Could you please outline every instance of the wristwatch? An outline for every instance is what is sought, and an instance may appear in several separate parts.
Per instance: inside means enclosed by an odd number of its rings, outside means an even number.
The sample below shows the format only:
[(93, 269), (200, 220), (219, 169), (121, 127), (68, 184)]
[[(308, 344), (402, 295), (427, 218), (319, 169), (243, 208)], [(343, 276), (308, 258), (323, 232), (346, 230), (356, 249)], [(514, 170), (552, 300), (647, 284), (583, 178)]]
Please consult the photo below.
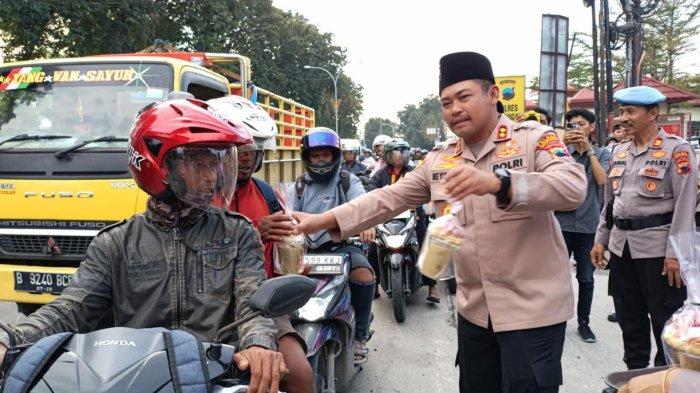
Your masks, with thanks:
[(595, 156), (596, 154), (595, 150), (593, 149), (591, 149), (586, 152), (586, 153), (589, 157), (591, 156)]
[(501, 181), (501, 185), (499, 190), (495, 194), (498, 205), (509, 205), (510, 201), (511, 177), (509, 171), (503, 168), (499, 168), (494, 171), (495, 176)]

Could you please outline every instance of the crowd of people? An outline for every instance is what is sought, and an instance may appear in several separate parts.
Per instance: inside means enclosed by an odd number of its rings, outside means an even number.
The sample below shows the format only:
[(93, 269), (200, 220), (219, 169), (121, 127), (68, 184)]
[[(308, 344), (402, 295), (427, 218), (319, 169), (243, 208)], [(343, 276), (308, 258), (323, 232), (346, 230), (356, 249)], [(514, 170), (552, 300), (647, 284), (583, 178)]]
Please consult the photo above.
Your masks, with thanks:
[[(361, 248), (342, 240), (355, 235), (372, 246), (375, 226), (410, 208), (416, 210), (419, 245), (427, 232), (428, 217), (422, 206), (429, 204), (436, 217), (448, 213), (450, 204), (460, 201), (464, 208), (452, 213), (469, 234), (454, 257), (458, 294), (457, 358), (460, 392), (556, 392), (563, 382), (561, 361), (567, 321), (575, 314), (569, 259), (574, 256), (578, 285), (577, 320), (579, 337), (588, 344), (597, 342), (590, 324), (595, 268), (610, 269), (610, 289), (624, 344), (624, 361), (630, 369), (649, 367), (652, 333), (658, 350), (652, 364), (665, 365), (659, 334), (664, 323), (686, 298), (676, 254), (668, 242), (669, 236), (694, 229), (697, 171), (695, 156), (687, 141), (660, 130), (657, 121), (662, 94), (652, 88), (634, 87), (618, 91), (614, 97), (620, 108), (620, 125), (603, 145), (591, 141), (597, 119), (589, 110), (574, 108), (565, 114), (567, 125), (562, 138), (550, 126), (549, 113), (539, 110), (514, 123), (498, 111), (499, 93), (488, 58), (472, 51), (445, 55), (440, 61), (439, 95), (445, 122), (457, 136), (429, 152), (385, 135), (376, 136), (370, 151), (343, 147), (336, 131), (325, 127), (310, 128), (301, 141), (301, 156), (306, 173), (296, 180), (293, 218), (283, 212), (283, 206), (270, 185), (252, 175), (261, 169), (265, 150), (274, 149), (277, 131), (273, 120), (261, 109), (240, 97), (223, 97), (205, 102), (189, 98), (153, 104), (139, 112), (130, 137), (129, 167), (138, 186), (150, 195), (146, 212), (105, 229), (96, 236), (70, 285), (59, 297), (12, 327), (22, 344), (62, 331), (91, 331), (104, 313), (113, 310), (116, 326), (181, 328), (204, 340), (221, 328), (252, 313), (246, 300), (265, 279), (275, 276), (273, 244), (287, 236), (304, 233), (309, 250), (350, 254), (350, 293), (355, 315), (355, 364), (368, 361), (372, 301), (378, 296), (376, 247)], [(237, 368), (251, 370), (252, 392), (315, 392), (313, 372), (306, 357), (306, 343), (294, 329), (288, 316), (272, 319), (257, 316), (240, 325), (237, 332), (240, 351), (234, 356)], [(430, 303), (441, 302), (434, 280), (423, 276)], [(8, 342), (0, 336), (0, 359)]]

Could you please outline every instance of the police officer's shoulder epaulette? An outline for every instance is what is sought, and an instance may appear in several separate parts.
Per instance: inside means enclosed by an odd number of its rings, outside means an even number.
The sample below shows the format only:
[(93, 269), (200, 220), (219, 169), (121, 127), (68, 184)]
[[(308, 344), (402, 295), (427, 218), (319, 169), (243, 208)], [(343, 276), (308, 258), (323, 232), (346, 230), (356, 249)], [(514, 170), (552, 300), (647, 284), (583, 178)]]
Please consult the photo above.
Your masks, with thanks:
[(667, 134), (667, 136), (671, 139), (672, 139), (676, 140), (682, 144), (685, 143), (689, 143), (688, 141), (681, 137), (675, 134)]
[(231, 211), (226, 210), (224, 213), (227, 217), (228, 216), (238, 219), (242, 219), (249, 223), (249, 224), (253, 225), (253, 222), (247, 217), (239, 213)]
[(116, 222), (114, 223), (104, 227), (98, 231), (97, 236), (103, 233), (103, 232), (107, 232), (113, 229), (122, 225), (126, 224), (128, 220), (126, 219), (123, 220), (118, 222)]
[(544, 125), (536, 121), (532, 120), (528, 120), (526, 121), (514, 123), (512, 127), (513, 131), (528, 130), (538, 130), (543, 132), (550, 131), (555, 131), (552, 127)]

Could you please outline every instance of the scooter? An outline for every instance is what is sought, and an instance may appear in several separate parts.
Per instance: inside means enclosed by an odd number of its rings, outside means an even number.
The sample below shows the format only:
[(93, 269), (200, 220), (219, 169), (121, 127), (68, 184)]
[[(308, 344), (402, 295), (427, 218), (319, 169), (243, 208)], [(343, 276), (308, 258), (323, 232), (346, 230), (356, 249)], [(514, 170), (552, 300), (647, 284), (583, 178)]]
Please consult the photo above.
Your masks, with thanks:
[(257, 316), (274, 317), (288, 314), (306, 303), (314, 293), (315, 282), (309, 278), (294, 275), (266, 280), (249, 300), (248, 304), (254, 311), (242, 319), (220, 329), (210, 342), (201, 342), (185, 331), (158, 328), (140, 329), (117, 327), (81, 334), (61, 333), (44, 338), (33, 344), (17, 346), (12, 330), (2, 322), (0, 326), (10, 335), (11, 344), (3, 361), (0, 377), (0, 393), (24, 392), (41, 393), (55, 393), (88, 391), (93, 392), (156, 392), (161, 393), (181, 391), (198, 392), (233, 393), (247, 392), (249, 378), (243, 374), (239, 375), (232, 362), (237, 347), (221, 343), (220, 338), (222, 334)]
[(406, 302), (416, 294), (422, 285), (422, 277), (417, 267), (419, 248), (416, 231), (416, 217), (413, 211), (405, 211), (384, 224), (377, 226), (377, 253), (379, 264), (380, 285), (392, 301), (393, 311), (396, 321), (400, 323), (405, 321), (406, 315)]
[[(313, 278), (316, 284), (314, 296), (302, 307), (292, 313), (292, 324), (305, 341), (308, 349), (307, 355), (315, 377), (316, 393), (332, 393), (345, 391), (349, 387), (352, 379), (363, 369), (354, 363), (355, 323), (355, 314), (352, 305), (349, 285), (350, 265), (350, 255), (346, 253), (328, 253), (318, 254), (310, 253), (305, 256), (304, 261), (310, 270), (307, 276)], [(358, 241), (356, 237), (350, 241)]]

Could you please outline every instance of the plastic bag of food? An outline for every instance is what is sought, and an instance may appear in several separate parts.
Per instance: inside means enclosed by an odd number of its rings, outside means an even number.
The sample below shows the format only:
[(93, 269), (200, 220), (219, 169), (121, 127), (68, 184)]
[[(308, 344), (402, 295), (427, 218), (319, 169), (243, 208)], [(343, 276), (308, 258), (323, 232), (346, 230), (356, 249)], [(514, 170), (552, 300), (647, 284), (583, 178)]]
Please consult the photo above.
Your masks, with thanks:
[(700, 233), (692, 232), (671, 236), (670, 240), (680, 263), (681, 275), (686, 286), (689, 303), (680, 308), (667, 322), (662, 333), (662, 340), (667, 363), (694, 370), (700, 371)]
[[(297, 235), (291, 235), (283, 237), (281, 241), (275, 242), (273, 247), (274, 253), (273, 260), (274, 272), (279, 275), (296, 274), (301, 274), (304, 270), (304, 257), (306, 253), (306, 247), (305, 236), (301, 233)], [(295, 186), (293, 182), (281, 183), (275, 188), (275, 192), (285, 214), (291, 216), (294, 206), (293, 202), (296, 195)], [(292, 219), (294, 224), (297, 224), (296, 220)]]
[(460, 248), (464, 241), (466, 235), (466, 231), (460, 224), (456, 216), (462, 208), (461, 203), (453, 203), (451, 207), (451, 214), (446, 214), (432, 221), (428, 227), (427, 231), (418, 261), (418, 265), (421, 273), (428, 277), (435, 279), (439, 279), (442, 273), (449, 265), (456, 250)]

